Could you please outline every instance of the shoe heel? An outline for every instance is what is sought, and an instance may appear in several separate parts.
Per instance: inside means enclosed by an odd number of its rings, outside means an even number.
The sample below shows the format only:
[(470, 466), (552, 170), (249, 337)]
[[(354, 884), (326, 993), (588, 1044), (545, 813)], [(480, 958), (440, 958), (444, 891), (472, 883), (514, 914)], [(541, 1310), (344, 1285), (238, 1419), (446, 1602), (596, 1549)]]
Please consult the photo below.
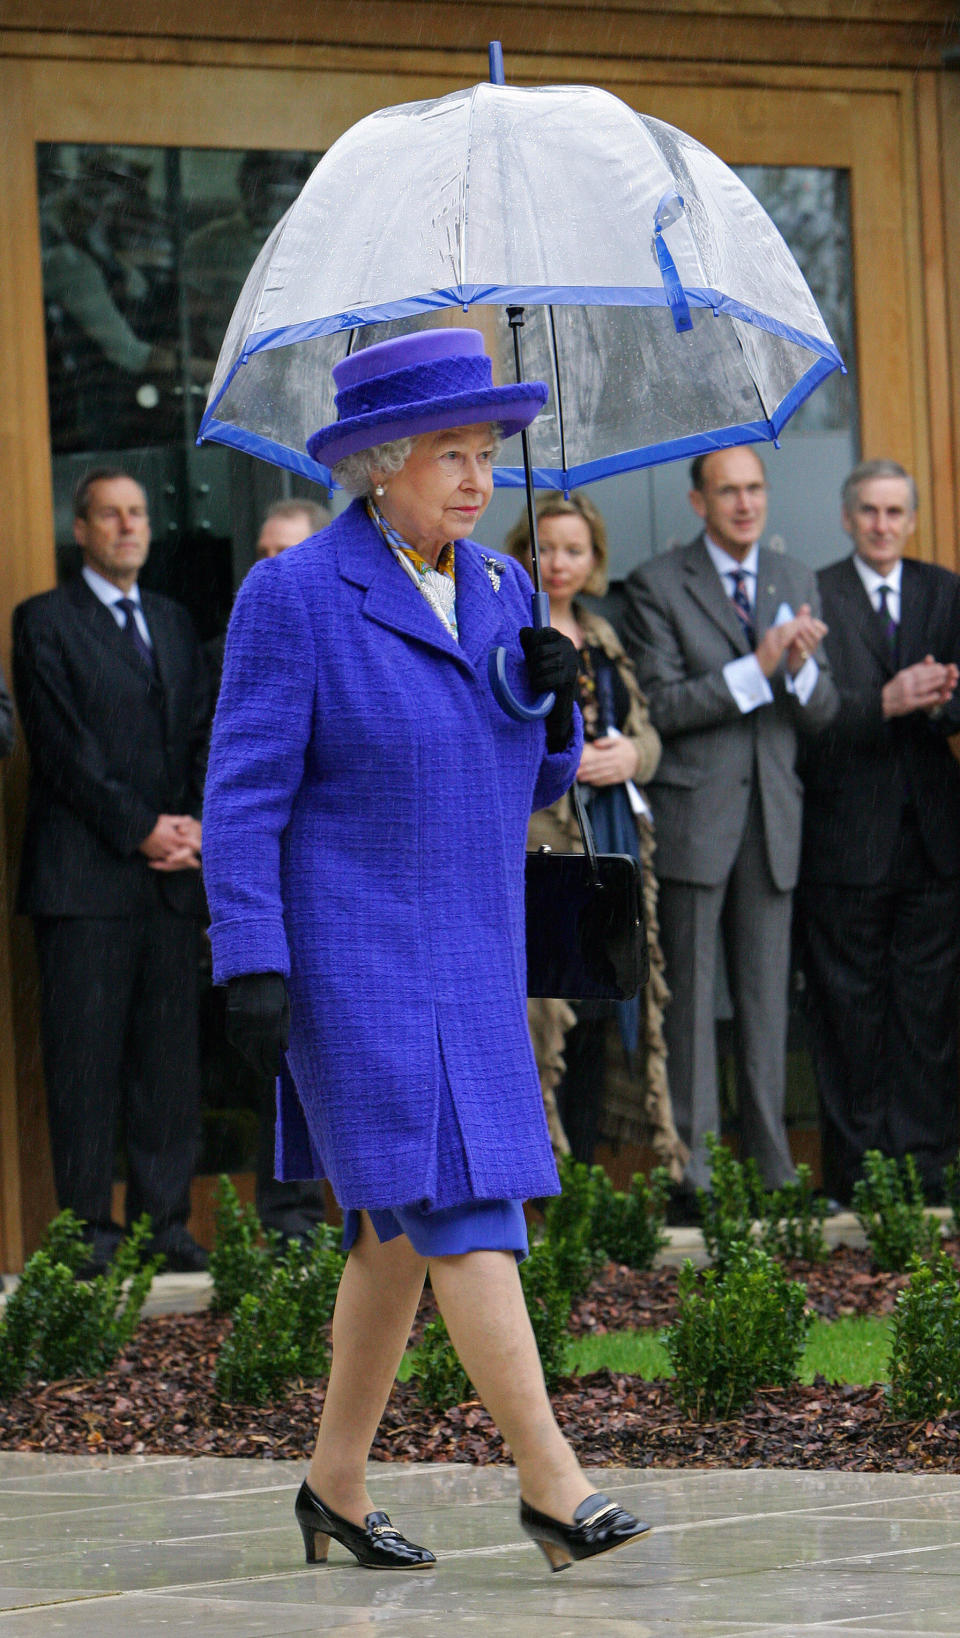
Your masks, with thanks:
[(330, 1536), (317, 1529), (312, 1524), (301, 1522), (300, 1526), (303, 1539), (307, 1565), (326, 1563), (328, 1555)]
[(570, 1566), (573, 1560), (569, 1553), (562, 1547), (555, 1543), (534, 1537), (536, 1544), (548, 1562), (551, 1572), (555, 1573), (563, 1570)]

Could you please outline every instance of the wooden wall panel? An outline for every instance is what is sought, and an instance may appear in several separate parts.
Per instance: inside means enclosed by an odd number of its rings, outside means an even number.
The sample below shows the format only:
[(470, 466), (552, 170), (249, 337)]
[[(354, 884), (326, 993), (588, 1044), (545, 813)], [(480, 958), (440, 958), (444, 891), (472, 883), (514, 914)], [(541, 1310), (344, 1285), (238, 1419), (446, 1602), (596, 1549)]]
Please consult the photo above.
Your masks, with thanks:
[[(938, 79), (941, 196), (943, 201), (943, 238), (944, 272), (942, 290), (944, 334), (943, 341), (947, 362), (947, 387), (951, 425), (952, 487), (955, 505), (960, 513), (960, 495), (956, 492), (960, 478), (960, 179), (960, 68)], [(956, 568), (960, 569), (960, 518), (955, 517), (953, 543)]]
[(923, 512), (930, 520), (929, 532), (937, 544), (937, 559), (950, 569), (960, 569), (957, 532), (958, 513), (955, 410), (951, 390), (951, 364), (948, 313), (949, 290), (944, 216), (940, 184), (943, 137), (936, 80), (931, 76), (922, 76), (917, 87), (916, 116), (916, 186), (907, 190), (915, 202), (918, 221), (918, 256), (922, 278), (925, 389), (923, 402), (917, 406), (917, 418), (929, 431), (929, 486), (922, 491)]
[(563, 5), (551, 0), (488, 4), (483, 0), (327, 0), (276, 0), (268, 7), (255, 0), (210, 0), (200, 9), (190, 0), (167, 0), (163, 7), (132, 6), (124, 0), (1, 0), (0, 25), (12, 31), (113, 34), (144, 38), (175, 48), (177, 41), (238, 42), (246, 39), (299, 45), (336, 43), (414, 46), (423, 51), (484, 50), (490, 38), (501, 38), (507, 51), (523, 57), (562, 52), (592, 59), (624, 56), (657, 60), (801, 63), (816, 65), (935, 67), (951, 28), (950, 0), (911, 0), (899, 7), (886, 0), (781, 0), (743, 5), (705, 0), (669, 7), (622, 0), (612, 4)]
[[(10, 616), (13, 606), (30, 591), (53, 582), (52, 517), (38, 220), (36, 200), (31, 79), (21, 68), (0, 62), (0, 106), (4, 111), (3, 165), (0, 169), (0, 292), (0, 354), (4, 369), (0, 406), (0, 483), (4, 497), (4, 548), (0, 561), (0, 652), (8, 680)], [(48, 1219), (51, 1195), (41, 1099), (14, 1047), (18, 1037), (12, 980), (30, 972), (30, 963), (19, 948), (24, 929), (3, 918), (0, 930), (0, 1258), (7, 1268), (20, 1265), (24, 1226), (34, 1208)], [(23, 807), (23, 757), (20, 751), (4, 766), (3, 860), (16, 860)], [(14, 870), (8, 866), (3, 873), (7, 904), (11, 901)], [(35, 1043), (35, 1026), (25, 1032)]]
[(916, 471), (920, 484), (925, 478), (927, 430), (916, 422), (915, 376), (918, 365), (915, 315), (919, 292), (908, 275), (907, 258), (910, 241), (910, 213), (904, 196), (913, 179), (905, 173), (900, 99), (888, 97), (866, 125), (854, 124), (851, 187), (852, 238), (855, 275), (855, 310), (860, 392), (861, 451), (864, 459), (889, 457)]

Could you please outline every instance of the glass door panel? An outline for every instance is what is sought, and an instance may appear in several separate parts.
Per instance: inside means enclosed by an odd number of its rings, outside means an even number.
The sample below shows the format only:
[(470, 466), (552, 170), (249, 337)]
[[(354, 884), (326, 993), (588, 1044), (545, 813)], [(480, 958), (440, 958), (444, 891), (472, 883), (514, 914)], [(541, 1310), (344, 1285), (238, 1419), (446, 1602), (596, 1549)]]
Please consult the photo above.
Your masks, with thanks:
[(291, 493), (289, 476), (214, 445), (197, 450), (195, 436), (222, 336), (243, 281), (263, 240), (296, 195), (319, 157), (319, 153), (101, 146), (59, 143), (38, 145), (38, 174), (56, 537), (60, 573), (76, 568), (71, 499), (77, 477), (94, 464), (122, 464), (143, 482), (150, 500), (154, 544), (144, 581), (187, 604), (203, 639), (223, 631), (237, 583), (251, 562), (261, 514), (270, 502)]

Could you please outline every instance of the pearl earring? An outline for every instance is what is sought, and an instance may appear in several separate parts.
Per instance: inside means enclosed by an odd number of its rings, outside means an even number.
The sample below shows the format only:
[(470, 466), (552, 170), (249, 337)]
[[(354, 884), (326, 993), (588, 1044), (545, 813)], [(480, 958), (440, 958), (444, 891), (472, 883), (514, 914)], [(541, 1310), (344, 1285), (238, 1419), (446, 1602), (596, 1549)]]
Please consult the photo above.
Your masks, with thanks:
[(384, 484), (377, 484), (374, 489), (374, 493), (377, 498), (381, 498), (386, 493)]

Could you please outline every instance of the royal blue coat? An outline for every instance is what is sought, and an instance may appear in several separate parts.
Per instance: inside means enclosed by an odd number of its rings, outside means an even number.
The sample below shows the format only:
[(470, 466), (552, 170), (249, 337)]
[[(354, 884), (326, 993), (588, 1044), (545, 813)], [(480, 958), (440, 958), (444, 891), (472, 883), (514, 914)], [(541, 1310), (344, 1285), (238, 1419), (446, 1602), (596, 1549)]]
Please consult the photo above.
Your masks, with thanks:
[[(568, 747), (548, 755), (543, 725), (515, 723), (495, 704), (486, 675), (489, 649), (506, 645), (513, 688), (529, 699), (517, 632), (530, 622), (530, 583), (517, 564), (466, 541), (456, 543), (458, 646), (391, 553), (357, 501), (321, 534), (254, 568), (241, 588), (229, 629), (205, 795), (203, 854), (216, 982), (244, 973), (276, 971), (289, 977), (292, 1031), (279, 1102), (277, 1164), (280, 1177), (327, 1176), (342, 1207), (377, 1209), (415, 1202), (439, 1209), (472, 1199), (523, 1198), (557, 1193), (558, 1184), (527, 1027), (523, 887), (525, 839), (530, 811), (555, 801), (574, 779), (583, 741), (579, 714)], [(439, 1154), (441, 1098), (460, 1129), (464, 1164), (448, 1169)]]

